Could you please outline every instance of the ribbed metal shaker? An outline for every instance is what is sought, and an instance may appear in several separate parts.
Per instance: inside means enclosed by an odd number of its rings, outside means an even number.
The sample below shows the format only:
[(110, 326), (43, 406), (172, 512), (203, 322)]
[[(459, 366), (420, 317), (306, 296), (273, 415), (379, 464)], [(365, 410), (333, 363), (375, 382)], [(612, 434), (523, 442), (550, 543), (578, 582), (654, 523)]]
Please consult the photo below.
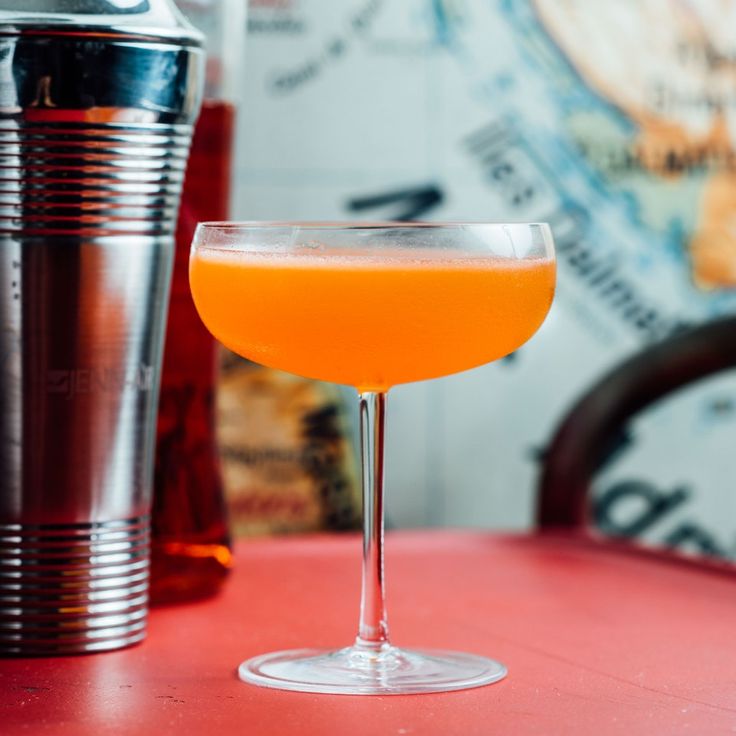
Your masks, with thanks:
[(149, 525), (157, 395), (173, 250), (173, 233), (194, 118), (199, 110), (203, 63), (200, 38), (168, 0), (0, 0), (0, 654), (33, 655), (115, 650), (144, 638), (147, 612)]

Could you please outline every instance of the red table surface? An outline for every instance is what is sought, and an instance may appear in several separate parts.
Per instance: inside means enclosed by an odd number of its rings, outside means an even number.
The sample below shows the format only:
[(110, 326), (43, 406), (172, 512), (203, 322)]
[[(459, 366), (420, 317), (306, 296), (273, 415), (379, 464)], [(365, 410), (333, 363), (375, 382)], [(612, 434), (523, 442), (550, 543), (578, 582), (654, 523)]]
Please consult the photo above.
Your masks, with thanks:
[(381, 734), (648, 734), (716, 734), (736, 732), (736, 577), (617, 551), (584, 540), (549, 536), (512, 537), (477, 533), (423, 531), (393, 533), (387, 539), (389, 621), (395, 644), (465, 650), (492, 656), (506, 663), (511, 673), (505, 681), (478, 689), (432, 695), (370, 697), (336, 696), (281, 692), (243, 684), (236, 678), (236, 665), (244, 658), (272, 649), (349, 644), (354, 636), (359, 596), (359, 539), (354, 535), (267, 539), (239, 544), (235, 570), (223, 595), (210, 601), (152, 611), (148, 640), (143, 645), (119, 652), (67, 658), (1, 660), (0, 665), (0, 734), (19, 734), (267, 734)]

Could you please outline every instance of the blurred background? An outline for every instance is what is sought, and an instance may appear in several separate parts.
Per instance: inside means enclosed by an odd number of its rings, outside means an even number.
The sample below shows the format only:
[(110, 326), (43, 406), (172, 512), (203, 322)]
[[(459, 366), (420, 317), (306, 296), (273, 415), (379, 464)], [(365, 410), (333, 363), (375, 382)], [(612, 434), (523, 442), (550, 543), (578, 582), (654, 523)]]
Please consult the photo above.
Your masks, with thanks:
[[(690, 327), (736, 311), (736, 3), (719, 0), (620, 0), (594, 3), (575, 0), (249, 0), (247, 17), (236, 8), (215, 51), (225, 59), (226, 93), (236, 106), (231, 219), (548, 220), (556, 237), (559, 267), (557, 299), (546, 323), (530, 343), (505, 360), (463, 374), (393, 389), (390, 396), (387, 462), (388, 525), (395, 527), (462, 526), (520, 530), (533, 525), (540, 472), (551, 436), (579, 399), (619, 364)], [(218, 399), (223, 464), (234, 527), (238, 533), (352, 527), (358, 517), (352, 392), (268, 372), (224, 356)], [(728, 371), (678, 391), (633, 418), (594, 481), (597, 517), (605, 531), (632, 530), (652, 542), (736, 557), (736, 375)], [(302, 439), (292, 431), (294, 396), (299, 397), (302, 414), (327, 409), (331, 487), (318, 472), (304, 470)], [(208, 4), (205, 0), (181, 0), (186, 13)]]

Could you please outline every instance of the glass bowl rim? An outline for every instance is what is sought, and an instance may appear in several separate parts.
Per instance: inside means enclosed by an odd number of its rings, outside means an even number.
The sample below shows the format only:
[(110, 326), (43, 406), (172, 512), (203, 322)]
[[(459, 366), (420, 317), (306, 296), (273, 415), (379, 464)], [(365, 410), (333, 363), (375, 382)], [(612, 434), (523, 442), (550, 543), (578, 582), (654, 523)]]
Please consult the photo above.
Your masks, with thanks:
[(470, 221), (342, 221), (333, 220), (315, 221), (243, 220), (201, 221), (196, 227), (209, 230), (284, 229), (349, 230), (397, 229), (423, 228), (430, 229), (447, 229), (469, 227), (531, 227), (550, 228), (549, 223), (542, 221), (484, 221), (480, 220)]

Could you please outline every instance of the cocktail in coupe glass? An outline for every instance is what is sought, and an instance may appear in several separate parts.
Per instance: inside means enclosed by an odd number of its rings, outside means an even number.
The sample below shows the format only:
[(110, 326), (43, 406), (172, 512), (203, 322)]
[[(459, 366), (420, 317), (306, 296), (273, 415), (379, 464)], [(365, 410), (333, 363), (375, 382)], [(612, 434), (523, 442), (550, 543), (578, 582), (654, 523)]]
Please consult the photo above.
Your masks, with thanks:
[(362, 591), (358, 635), (352, 646), (332, 651), (303, 649), (264, 654), (241, 663), (238, 674), (247, 682), (280, 689), (343, 694), (402, 694), (454, 690), (484, 685), (505, 677), (504, 665), (478, 655), (454, 652), (402, 650), (389, 643), (384, 600), (383, 532), (383, 451), (387, 391), (393, 385), (448, 375), (496, 360), (519, 348), (541, 325), (552, 303), (555, 281), (553, 240), (547, 224), (413, 223), (202, 223), (195, 233), (190, 262), (190, 283), (198, 312), (211, 333), (231, 350), (257, 363), (317, 379), (351, 385), (359, 391), (364, 522)]

